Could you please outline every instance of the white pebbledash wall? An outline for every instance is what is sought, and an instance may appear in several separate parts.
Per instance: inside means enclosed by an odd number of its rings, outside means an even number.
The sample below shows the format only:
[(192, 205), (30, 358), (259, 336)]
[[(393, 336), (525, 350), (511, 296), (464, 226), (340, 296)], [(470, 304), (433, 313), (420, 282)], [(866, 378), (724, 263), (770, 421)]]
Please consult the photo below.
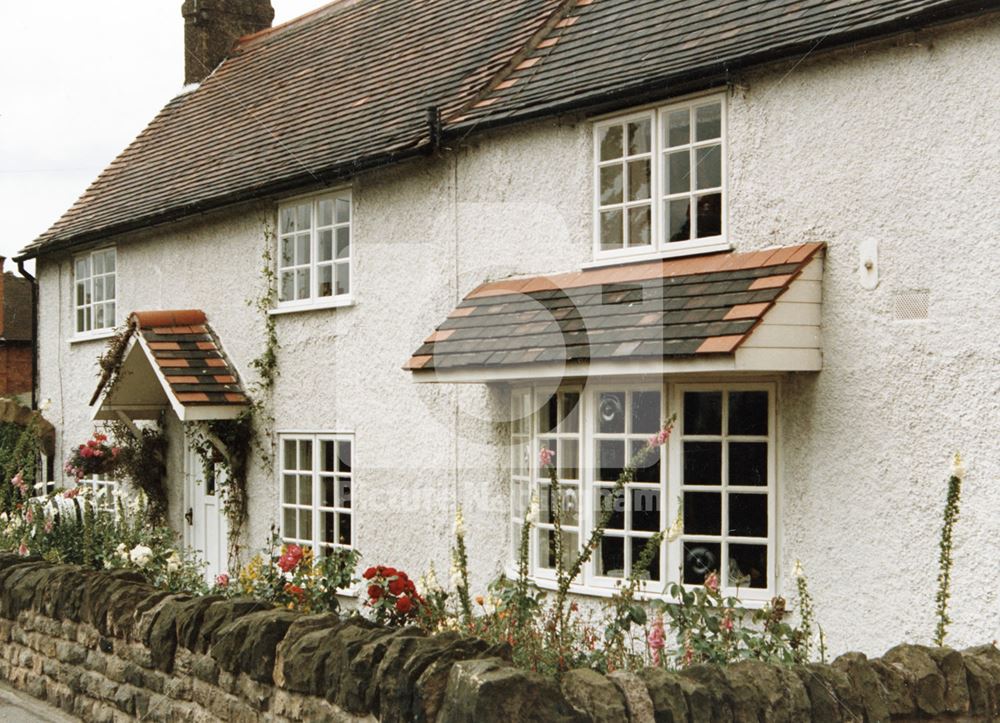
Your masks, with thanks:
[[(874, 654), (899, 641), (927, 641), (933, 631), (937, 544), (951, 453), (960, 449), (968, 461), (953, 583), (953, 644), (973, 644), (1000, 638), (998, 542), (1000, 389), (1000, 262), (995, 248), (1000, 238), (1000, 23), (995, 17), (771, 68), (745, 76), (731, 94), (728, 119), (731, 237), (738, 251), (810, 241), (829, 243), (823, 292), (823, 372), (783, 376), (779, 388), (779, 589), (791, 596), (794, 561), (802, 560), (832, 653), (855, 648)], [(415, 383), (401, 368), (410, 354), (467, 292), (486, 279), (575, 269), (591, 259), (591, 131), (587, 121), (571, 117), (480, 136), (453, 152), (354, 179), (354, 307), (278, 316), (279, 374), (274, 396), (275, 430), (354, 432), (357, 438), (354, 464), (355, 542), (366, 562), (394, 564), (417, 574), (432, 561), (445, 580), (455, 504), (465, 507), (474, 585), (478, 591), (506, 564), (508, 543), (504, 389)], [(246, 381), (252, 379), (249, 362), (263, 350), (263, 319), (244, 302), (260, 291), (265, 229), (274, 227), (274, 204), (268, 201), (112, 240), (118, 244), (119, 316), (136, 309), (202, 308)], [(48, 415), (60, 430), (58, 460), (92, 430), (88, 406), (103, 342), (71, 342), (71, 264), (55, 258), (41, 260), (41, 397), (54, 401)], [(262, 545), (278, 512), (276, 475), (257, 463), (252, 471), (247, 544)], [(915, 290), (929, 292), (927, 320), (895, 320), (895, 295)], [(859, 243), (877, 242), (879, 286), (868, 291), (859, 283)], [(180, 444), (172, 451), (172, 517), (180, 528)]]

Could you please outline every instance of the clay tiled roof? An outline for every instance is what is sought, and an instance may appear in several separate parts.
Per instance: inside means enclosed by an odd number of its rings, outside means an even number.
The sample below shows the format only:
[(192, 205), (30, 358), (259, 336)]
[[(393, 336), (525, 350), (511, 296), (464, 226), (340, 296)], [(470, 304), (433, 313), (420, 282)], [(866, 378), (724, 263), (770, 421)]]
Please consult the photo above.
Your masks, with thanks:
[(428, 121), (428, 108), (441, 111), (443, 139), (464, 137), (473, 129), (571, 109), (601, 110), (730, 81), (739, 68), (886, 34), (970, 13), (994, 10), (997, 4), (959, 0), (772, 0), (765, 3), (725, 0), (454, 0), (340, 0), (298, 20), (245, 39), (198, 88), (174, 98), (64, 215), (21, 254), (25, 257), (191, 215), (212, 208), (336, 181), (362, 170), (415, 156), (433, 147), (439, 132)]
[(823, 245), (812, 243), (748, 253), (727, 253), (599, 268), (564, 274), (504, 280), (485, 284), (472, 291), (413, 355), (405, 368), (417, 371), (608, 360), (660, 359), (732, 353), (741, 345)]
[(235, 369), (225, 355), (217, 338), (207, 323), (205, 313), (199, 310), (161, 311), (134, 312), (131, 317), (135, 327), (167, 382), (174, 397), (182, 406), (215, 405), (246, 405), (248, 401)]

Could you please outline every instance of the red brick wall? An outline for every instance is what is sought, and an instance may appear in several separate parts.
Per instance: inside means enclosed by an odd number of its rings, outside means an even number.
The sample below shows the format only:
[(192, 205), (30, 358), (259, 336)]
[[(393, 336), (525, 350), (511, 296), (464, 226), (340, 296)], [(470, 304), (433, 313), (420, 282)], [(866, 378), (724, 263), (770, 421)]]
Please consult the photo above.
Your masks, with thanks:
[(25, 393), (30, 393), (32, 380), (31, 375), (31, 345), (0, 345), (0, 394), (9, 396)]

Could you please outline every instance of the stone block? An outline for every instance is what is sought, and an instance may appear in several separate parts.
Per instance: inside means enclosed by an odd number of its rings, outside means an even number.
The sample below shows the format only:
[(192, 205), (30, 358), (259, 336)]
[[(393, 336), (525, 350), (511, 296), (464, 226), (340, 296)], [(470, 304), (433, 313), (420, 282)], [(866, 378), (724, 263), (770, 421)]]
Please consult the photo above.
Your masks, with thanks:
[(567, 703), (585, 719), (597, 723), (617, 723), (627, 719), (627, 711), (624, 699), (617, 687), (603, 675), (591, 669), (577, 669), (566, 672), (560, 680), (560, 689)]
[(864, 718), (864, 705), (860, 695), (853, 686), (851, 680), (843, 670), (824, 664), (795, 665), (793, 670), (798, 676), (806, 690), (810, 703), (812, 723), (861, 723)]
[(889, 701), (887, 692), (884, 688), (877, 673), (869, 660), (864, 654), (857, 652), (850, 652), (842, 655), (833, 662), (833, 667), (845, 673), (848, 677), (853, 688), (860, 698), (864, 711), (865, 720), (870, 722), (885, 721), (890, 720)]
[(646, 668), (638, 672), (638, 677), (644, 685), (645, 691), (650, 701), (654, 716), (657, 723), (685, 723), (688, 719), (688, 704), (684, 686), (689, 684), (678, 673), (660, 668)]
[(983, 645), (961, 651), (966, 670), (966, 677), (969, 693), (971, 713), (989, 719), (1000, 716), (1000, 652), (995, 645)]
[(946, 647), (936, 648), (925, 648), (931, 658), (937, 666), (945, 680), (945, 688), (943, 712), (957, 714), (969, 713), (970, 708), (969, 691), (966, 676), (966, 668), (961, 654), (956, 650)]
[(239, 618), (219, 629), (217, 640), (211, 649), (211, 654), (223, 670), (233, 673), (243, 672), (259, 682), (273, 683), (273, 673), (277, 647), (292, 624), (302, 614), (289, 610), (274, 609), (251, 613)]

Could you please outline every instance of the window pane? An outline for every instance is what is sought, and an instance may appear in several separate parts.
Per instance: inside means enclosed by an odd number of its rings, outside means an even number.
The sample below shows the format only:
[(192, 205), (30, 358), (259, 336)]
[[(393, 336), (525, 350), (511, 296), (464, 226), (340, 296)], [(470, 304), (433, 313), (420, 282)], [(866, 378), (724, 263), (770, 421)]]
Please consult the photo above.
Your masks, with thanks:
[[(555, 568), (555, 551), (553, 543), (555, 539), (555, 532), (550, 530), (539, 530), (538, 563), (540, 567), (551, 569)], [(562, 537), (563, 557), (564, 565), (568, 567), (577, 556), (579, 545), (579, 539), (578, 534), (564, 531)]]
[(684, 479), (683, 483), (687, 485), (721, 485), (721, 442), (692, 442), (686, 441), (683, 446), (684, 455), (683, 464)]
[(294, 504), (296, 501), (296, 475), (283, 475), (283, 502)]
[(560, 479), (565, 480), (571, 480), (579, 479), (579, 442), (576, 440), (559, 440), (558, 447), (557, 462)]
[(597, 480), (615, 483), (621, 475), (625, 464), (625, 442), (617, 440), (598, 440)]
[(325, 507), (333, 507), (337, 506), (336, 501), (336, 479), (331, 477), (323, 477), (320, 482), (320, 487), (321, 495), (320, 504)]
[(312, 441), (308, 440), (299, 441), (299, 469), (304, 470), (313, 470), (312, 461), (313, 457), (312, 448)]
[(303, 203), (295, 207), (296, 221), (296, 230), (301, 231), (309, 229), (311, 226), (311, 203)]
[(335, 522), (336, 515), (332, 512), (322, 512), (320, 515), (321, 525), (320, 539), (322, 542), (333, 543), (337, 541)]
[(280, 219), (279, 226), (279, 231), (281, 234), (292, 233), (295, 229), (295, 217), (294, 208), (290, 207), (282, 208), (279, 214)]
[(698, 492), (685, 492), (683, 504), (683, 526), (685, 534), (696, 535), (721, 535), (721, 497), (720, 493)]
[(349, 257), (350, 251), (350, 227), (341, 227), (336, 230), (336, 258), (341, 259), (345, 259)]
[(652, 552), (652, 556), (649, 564), (642, 570), (639, 569), (640, 562), (649, 540), (648, 538), (634, 538), (631, 540), (632, 548), (632, 562), (633, 570), (639, 579), (656, 581), (660, 580), (660, 551), (659, 547)]
[(116, 277), (113, 275), (109, 275), (104, 278), (104, 282), (105, 298), (112, 300), (116, 298)]
[(656, 391), (634, 392), (631, 398), (631, 432), (637, 434), (654, 434), (659, 431), (661, 422), (660, 415), (660, 392)]
[(729, 499), (729, 534), (738, 537), (767, 537), (768, 522), (767, 517), (767, 496), (763, 494), (730, 494)]
[(76, 322), (76, 331), (87, 331), (86, 322), (86, 317), (84, 309), (78, 309), (77, 313)]
[(599, 132), (600, 160), (605, 161), (622, 157), (623, 153), (623, 140), (622, 127), (618, 125), (603, 128)]
[(352, 443), (349, 441), (341, 441), (338, 445), (338, 471), (342, 473), (351, 473), (352, 457)]
[(279, 293), (279, 300), (283, 301), (294, 299), (294, 272), (287, 271), (281, 273)]
[(623, 167), (617, 164), (600, 168), (600, 201), (601, 205), (608, 205), (622, 203), (623, 199)]
[(732, 544), (729, 547), (729, 567), (728, 584), (735, 587), (766, 588), (767, 560), (767, 546)]
[(628, 148), (630, 156), (649, 152), (651, 147), (651, 125), (649, 120), (641, 120), (628, 123)]
[(116, 305), (113, 301), (111, 302), (107, 302), (104, 304), (105, 310), (105, 317), (108, 326), (115, 326), (116, 310)]
[(735, 391), (729, 393), (729, 433), (736, 435), (753, 435), (766, 436), (768, 432), (768, 391)]
[(285, 440), (283, 447), (284, 469), (289, 470), (293, 470), (297, 469), (297, 442), (294, 440)]
[(631, 494), (631, 530), (657, 532), (660, 528), (660, 495), (659, 490), (651, 489), (632, 489)]
[(631, 247), (649, 245), (651, 242), (651, 207), (647, 205), (633, 208), (628, 209), (629, 227), (628, 245)]
[(335, 205), (335, 220), (338, 224), (350, 222), (350, 214), (351, 206), (349, 198), (337, 198)]
[(352, 541), (351, 516), (346, 513), (338, 513), (339, 531), (339, 538), (338, 540), (341, 545), (350, 545)]
[(666, 222), (667, 226), (666, 231), (667, 237), (670, 242), (683, 241), (689, 240), (691, 232), (690, 223), (690, 204), (689, 199), (684, 199), (674, 200), (667, 202), (666, 214), (667, 218)]
[(565, 526), (570, 526), (574, 527), (579, 525), (580, 499), (577, 485), (565, 485), (560, 488), (563, 504), (562, 524)]
[(97, 305), (94, 309), (94, 328), (98, 329), (103, 328), (108, 325), (105, 321), (104, 314), (104, 307), (102, 303), (101, 305)]
[(312, 475), (299, 475), (298, 494), (298, 504), (303, 505), (312, 505)]
[(296, 286), (295, 298), (300, 299), (310, 298), (310, 273), (308, 269), (303, 269), (295, 272)]
[(300, 234), (295, 237), (295, 264), (300, 265), (309, 263), (311, 258), (310, 237), (308, 234)]
[(320, 440), (320, 470), (324, 472), (332, 472), (335, 468), (335, 442), (331, 440)]
[(332, 296), (334, 291), (333, 284), (333, 275), (334, 269), (333, 265), (324, 265), (317, 268), (317, 282), (318, 284), (317, 293), (319, 297), (327, 297)]
[(306, 540), (311, 540), (313, 535), (312, 514), (311, 510), (300, 510), (298, 516), (300, 533), (302, 538)]
[(350, 293), (350, 281), (349, 277), (350, 271), (349, 263), (338, 263), (336, 266), (336, 295), (342, 295)]
[(621, 210), (601, 211), (601, 246), (602, 250), (610, 250), (622, 248), (623, 244), (623, 215)]
[(730, 442), (729, 447), (729, 485), (742, 485), (763, 486), (767, 485), (767, 443), (756, 443)]
[(76, 283), (76, 306), (82, 306), (86, 301), (86, 288), (84, 283)]
[(611, 515), (605, 529), (624, 529), (625, 523), (625, 505), (624, 492), (620, 491), (613, 495), (613, 490), (608, 488), (598, 488), (597, 499), (595, 511), (595, 524), (599, 522), (602, 515), (611, 509)]
[(600, 394), (598, 409), (599, 433), (625, 433), (625, 392), (606, 392)]
[(294, 237), (287, 237), (280, 240), (280, 250), (279, 267), (286, 267), (293, 266), (295, 262), (294, 257)]
[[(635, 481), (640, 482), (655, 483), (660, 481), (660, 448), (648, 452), (645, 456), (644, 461), (635, 469)], [(645, 441), (633, 441), (631, 444), (631, 455), (630, 459), (635, 457), (636, 453), (645, 449), (647, 445)]]
[(337, 483), (339, 497), (338, 502), (338, 506), (345, 508), (350, 508), (352, 504), (351, 484), (349, 479), (345, 478), (339, 478)]
[(667, 181), (668, 193), (672, 194), (679, 193), (685, 193), (691, 191), (690, 170), (690, 151), (686, 149), (681, 151), (670, 153), (667, 157)]
[(667, 142), (669, 147), (684, 145), (688, 143), (690, 138), (690, 114), (688, 109), (674, 111), (669, 113), (668, 118)]
[(628, 177), (629, 181), (628, 200), (635, 201), (649, 199), (650, 195), (651, 177), (650, 162), (647, 158), (642, 160), (628, 162)]
[(696, 199), (697, 209), (696, 238), (704, 238), (718, 236), (722, 234), (721, 223), (722, 219), (721, 212), (721, 194), (716, 193), (702, 196)]
[(579, 432), (579, 406), (580, 394), (572, 392), (568, 392), (559, 394), (559, 400), (561, 407), (561, 419), (559, 427), (560, 432), (565, 433), (575, 433)]
[(713, 103), (713, 104), (700, 107), (696, 109), (696, 141), (702, 141), (709, 140), (721, 137), (721, 103)]
[(318, 226), (328, 226), (333, 224), (333, 201), (330, 199), (322, 199), (317, 203), (318, 213)]
[(722, 392), (684, 392), (684, 435), (702, 434), (713, 435), (721, 435), (722, 397)]
[(721, 561), (721, 546), (717, 543), (690, 542), (684, 544), (684, 559), (683, 582), (690, 585), (698, 585), (703, 584), (707, 575), (711, 572), (718, 572)]
[(100, 302), (104, 300), (104, 290), (103, 277), (93, 279), (93, 300), (96, 302)]
[(285, 508), (283, 511), (283, 531), (285, 537), (294, 538), (299, 538), (296, 522), (296, 512), (294, 508)]
[(333, 230), (323, 230), (318, 232), (317, 236), (318, 240), (318, 249), (317, 260), (320, 262), (332, 260), (333, 256)]
[(558, 423), (558, 395), (554, 392), (551, 396), (547, 397), (538, 411), (538, 432), (544, 434), (551, 433), (556, 430)]
[(619, 537), (603, 537), (600, 543), (598, 554), (597, 574), (602, 576), (623, 578), (625, 576), (624, 539)]
[(721, 146), (715, 145), (696, 149), (696, 188), (700, 190), (720, 187), (722, 183), (721, 156)]
[(97, 253), (92, 255), (92, 274), (96, 276), (105, 273), (105, 264), (104, 255), (100, 253)]
[(90, 276), (89, 269), (89, 258), (85, 257), (76, 260), (75, 269), (75, 275), (78, 281), (84, 279)]

